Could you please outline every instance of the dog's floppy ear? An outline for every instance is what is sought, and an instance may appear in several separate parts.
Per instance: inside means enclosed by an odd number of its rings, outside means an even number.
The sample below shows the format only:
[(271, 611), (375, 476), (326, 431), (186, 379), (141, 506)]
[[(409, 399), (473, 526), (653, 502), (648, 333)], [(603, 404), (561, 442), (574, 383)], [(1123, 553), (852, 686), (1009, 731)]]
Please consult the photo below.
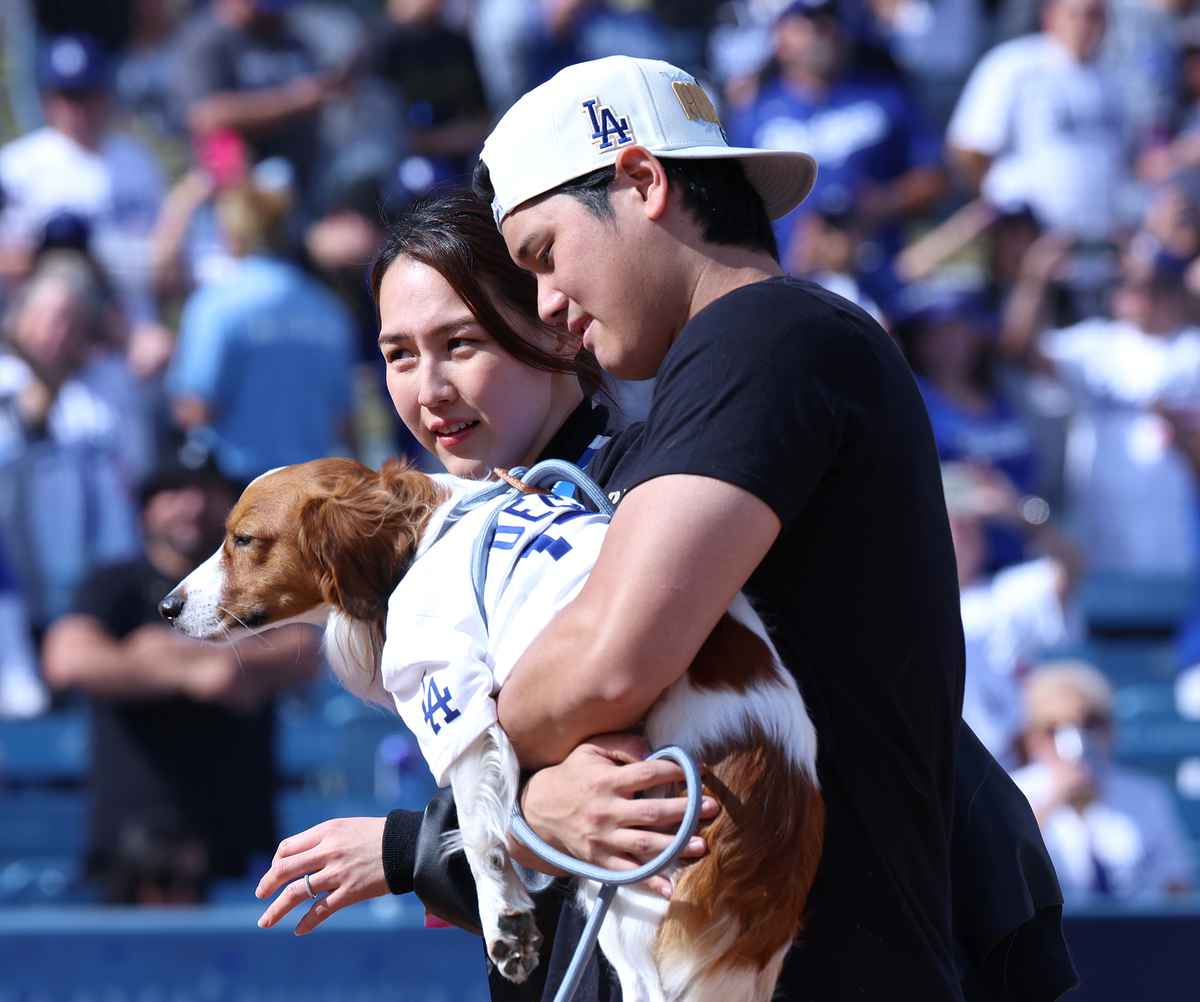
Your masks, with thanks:
[(369, 621), (385, 619), (388, 598), (410, 560), (427, 519), (441, 498), (431, 479), (390, 459), (378, 473), (362, 466), (340, 473), (326, 494), (308, 499), (300, 510), (299, 545), (302, 558), (317, 570), (323, 599), (355, 619)]

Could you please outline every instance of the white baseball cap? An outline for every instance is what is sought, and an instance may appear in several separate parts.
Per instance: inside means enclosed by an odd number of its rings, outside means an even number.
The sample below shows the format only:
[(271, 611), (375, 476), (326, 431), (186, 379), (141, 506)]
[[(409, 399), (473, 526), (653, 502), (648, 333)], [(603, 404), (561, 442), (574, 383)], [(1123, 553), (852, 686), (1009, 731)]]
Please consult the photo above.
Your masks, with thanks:
[(638, 145), (659, 157), (675, 159), (740, 159), (751, 184), (760, 193), (769, 218), (778, 219), (804, 200), (813, 186), (817, 169), (815, 159), (802, 152), (730, 147), (711, 101), (693, 76), (665, 61), (613, 56), (569, 66), (519, 99), (500, 120), (484, 144), (480, 157), (488, 169), (495, 195), (492, 207), (497, 225), (516, 207), (570, 180), (614, 163), (622, 147)]

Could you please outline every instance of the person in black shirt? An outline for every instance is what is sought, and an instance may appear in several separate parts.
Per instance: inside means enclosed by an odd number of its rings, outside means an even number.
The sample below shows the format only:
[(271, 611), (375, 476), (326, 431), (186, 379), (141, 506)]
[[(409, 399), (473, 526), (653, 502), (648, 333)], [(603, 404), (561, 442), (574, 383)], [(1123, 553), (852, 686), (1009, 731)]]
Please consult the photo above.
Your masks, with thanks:
[[(618, 808), (621, 770), (580, 742), (600, 732), (628, 729), (683, 671), (738, 589), (747, 593), (799, 683), (818, 731), (818, 768), (828, 815), (825, 848), (802, 935), (786, 964), (780, 987), (794, 998), (880, 997), (900, 986), (926, 1000), (963, 998), (961, 958), (952, 931), (951, 834), (955, 817), (954, 754), (959, 742), (964, 654), (954, 564), (934, 442), (920, 395), (897, 347), (869, 316), (831, 293), (780, 275), (768, 219), (790, 210), (811, 188), (813, 165), (804, 155), (730, 149), (712, 107), (692, 77), (666, 64), (618, 57), (572, 67), (518, 101), (487, 139), (476, 176), (477, 191), (489, 200), (513, 259), (537, 276), (541, 317), (578, 333), (606, 370), (626, 378), (658, 377), (647, 423), (612, 444), (593, 469), (620, 504), (590, 581), (519, 662), (499, 696), (499, 716), (525, 768), (547, 767), (528, 782), (522, 802), (534, 828), (575, 855), (606, 865), (632, 865), (631, 812)], [(613, 818), (611, 833), (582, 832), (563, 806), (580, 788), (609, 801), (596, 809)], [(1039, 997), (1054, 997), (1073, 977), (1067, 965), (1040, 978)]]
[(291, 627), (267, 641), (253, 637), (227, 648), (186, 640), (162, 624), (157, 609), (159, 599), (217, 547), (235, 494), (232, 486), (210, 470), (168, 466), (153, 474), (142, 489), (142, 519), (146, 548), (145, 558), (97, 568), (81, 586), (72, 611), (52, 625), (44, 644), (44, 672), (54, 688), (80, 688), (91, 698), (88, 873), (103, 884), (113, 904), (202, 901), (211, 878), (242, 877), (254, 857), (269, 855), (275, 842), (272, 696), (283, 688), (313, 678), (319, 667), (317, 635), (309, 627)]

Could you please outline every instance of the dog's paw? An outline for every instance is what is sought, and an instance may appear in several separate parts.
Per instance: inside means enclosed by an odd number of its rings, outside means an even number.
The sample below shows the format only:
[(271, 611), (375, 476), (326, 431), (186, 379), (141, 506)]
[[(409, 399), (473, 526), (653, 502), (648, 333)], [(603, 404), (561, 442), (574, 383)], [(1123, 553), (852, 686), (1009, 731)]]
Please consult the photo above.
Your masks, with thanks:
[(507, 911), (500, 915), (498, 921), (498, 935), (487, 943), (489, 956), (506, 979), (516, 984), (523, 983), (539, 964), (538, 951), (542, 942), (542, 936), (537, 929), (532, 911)]

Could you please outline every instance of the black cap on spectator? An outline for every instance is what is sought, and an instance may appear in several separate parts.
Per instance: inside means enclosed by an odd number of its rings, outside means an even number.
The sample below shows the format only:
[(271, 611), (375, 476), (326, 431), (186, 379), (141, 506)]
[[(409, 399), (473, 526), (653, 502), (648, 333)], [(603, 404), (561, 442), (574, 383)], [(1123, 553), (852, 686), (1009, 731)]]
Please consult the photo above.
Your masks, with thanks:
[(143, 479), (138, 488), (139, 503), (143, 507), (158, 493), (192, 487), (202, 487), (213, 486), (228, 489), (235, 497), (240, 491), (240, 485), (225, 476), (210, 456), (198, 465), (190, 465), (177, 456), (167, 457)]
[(40, 53), (38, 63), (38, 79), (40, 88), (47, 92), (70, 94), (84, 94), (108, 90), (111, 81), (109, 61), (101, 47), (92, 37), (85, 35), (64, 35), (51, 38)]
[(60, 210), (49, 216), (44, 224), (38, 251), (43, 252), (53, 250), (69, 250), (85, 254), (89, 252), (91, 233), (91, 225), (88, 219), (77, 213), (67, 210)]

